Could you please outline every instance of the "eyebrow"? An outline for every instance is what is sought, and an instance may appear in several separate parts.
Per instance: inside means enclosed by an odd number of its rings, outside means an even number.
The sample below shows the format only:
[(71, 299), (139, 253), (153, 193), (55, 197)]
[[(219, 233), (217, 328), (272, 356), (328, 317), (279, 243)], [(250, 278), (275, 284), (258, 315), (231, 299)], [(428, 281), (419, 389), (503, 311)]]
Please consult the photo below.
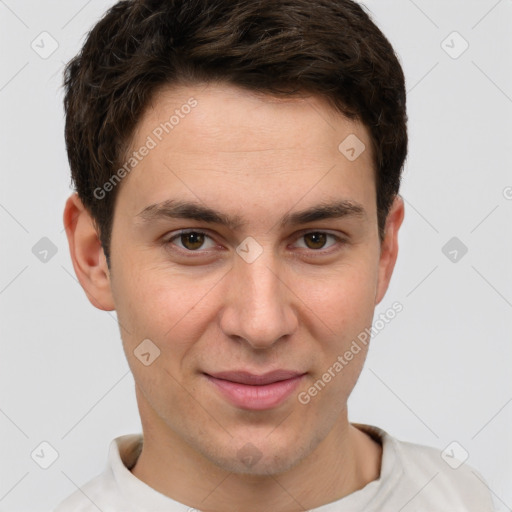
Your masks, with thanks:
[[(162, 202), (151, 204), (138, 213), (136, 217), (140, 219), (144, 224), (167, 219), (186, 219), (225, 226), (232, 230), (236, 230), (247, 225), (240, 215), (230, 215), (206, 206), (198, 202), (168, 199)], [(326, 219), (331, 219), (348, 217), (367, 218), (366, 211), (360, 203), (348, 200), (340, 200), (332, 202), (324, 203), (302, 210), (291, 213), (286, 213), (279, 221), (282, 228), (289, 226), (304, 224)]]

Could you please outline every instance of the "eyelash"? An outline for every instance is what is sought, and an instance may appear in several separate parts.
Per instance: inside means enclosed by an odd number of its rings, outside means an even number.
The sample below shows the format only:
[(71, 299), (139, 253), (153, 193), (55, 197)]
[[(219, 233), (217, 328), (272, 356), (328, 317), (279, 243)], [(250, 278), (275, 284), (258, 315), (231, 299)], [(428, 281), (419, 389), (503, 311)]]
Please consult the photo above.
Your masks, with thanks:
[[(162, 240), (162, 244), (167, 248), (171, 247), (172, 250), (185, 255), (194, 257), (194, 253), (203, 255), (209, 251), (199, 249), (195, 250), (191, 250), (177, 246), (172, 243), (175, 239), (179, 239), (183, 235), (193, 233), (203, 235), (213, 241), (213, 239), (207, 232), (195, 229), (191, 229), (187, 230), (182, 230), (171, 235)], [(329, 255), (337, 249), (333, 251), (333, 247), (347, 244), (347, 241), (341, 237), (325, 231), (317, 230), (310, 230), (305, 232), (300, 232), (299, 239), (309, 234), (324, 234), (334, 239), (336, 243), (332, 245), (327, 249), (319, 249), (299, 248), (319, 255)], [(342, 248), (338, 247), (337, 250)]]

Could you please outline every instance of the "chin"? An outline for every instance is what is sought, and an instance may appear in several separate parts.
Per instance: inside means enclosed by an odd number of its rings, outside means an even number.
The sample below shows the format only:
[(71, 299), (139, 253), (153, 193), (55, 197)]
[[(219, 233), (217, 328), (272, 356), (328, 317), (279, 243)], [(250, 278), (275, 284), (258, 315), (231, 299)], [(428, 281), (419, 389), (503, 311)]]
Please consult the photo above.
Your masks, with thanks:
[(238, 475), (251, 475), (256, 477), (277, 475), (287, 472), (302, 461), (305, 456), (302, 450), (298, 449), (296, 445), (287, 446), (282, 446), (277, 449), (268, 442), (263, 448), (249, 441), (245, 443), (236, 443), (241, 445), (241, 447), (233, 451), (225, 449), (218, 453), (207, 453), (203, 452), (203, 455), (216, 465), (222, 469)]

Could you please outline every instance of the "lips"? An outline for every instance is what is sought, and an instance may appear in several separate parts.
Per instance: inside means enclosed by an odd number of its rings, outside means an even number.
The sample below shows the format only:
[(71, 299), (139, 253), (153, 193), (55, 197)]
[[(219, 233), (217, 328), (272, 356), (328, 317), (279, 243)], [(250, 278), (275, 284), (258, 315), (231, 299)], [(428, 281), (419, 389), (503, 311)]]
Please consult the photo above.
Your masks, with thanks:
[(301, 372), (280, 369), (261, 375), (257, 375), (244, 371), (231, 371), (208, 374), (217, 379), (225, 380), (236, 383), (257, 386), (265, 385), (294, 378), (304, 374)]
[(257, 375), (244, 371), (238, 371), (220, 372), (204, 375), (219, 395), (237, 408), (249, 410), (265, 410), (277, 407), (285, 402), (296, 389), (306, 374), (300, 372), (288, 370), (276, 370), (265, 374)]

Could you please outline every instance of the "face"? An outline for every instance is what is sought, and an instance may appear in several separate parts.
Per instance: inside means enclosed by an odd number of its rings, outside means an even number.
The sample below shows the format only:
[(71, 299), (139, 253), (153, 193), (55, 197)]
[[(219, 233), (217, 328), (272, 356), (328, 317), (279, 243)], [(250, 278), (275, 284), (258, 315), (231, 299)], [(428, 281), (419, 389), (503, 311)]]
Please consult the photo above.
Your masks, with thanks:
[[(346, 403), (360, 373), (367, 352), (365, 347), (313, 395), (307, 391), (335, 364), (361, 332), (371, 325), (375, 306), (385, 293), (396, 256), (391, 245), (381, 245), (378, 235), (373, 157), (366, 127), (335, 112), (318, 97), (278, 99), (253, 94), (231, 86), (209, 84), (163, 90), (153, 100), (139, 124), (131, 146), (142, 158), (119, 185), (111, 238), (111, 272), (108, 283), (113, 308), (117, 310), (125, 352), (135, 380), (143, 425), (165, 431), (220, 467), (236, 473), (273, 474), (288, 470), (313, 451), (346, 413)], [(259, 376), (285, 369), (297, 376), (273, 374), (273, 383), (259, 386), (233, 383), (248, 376), (237, 373), (225, 380), (219, 372), (244, 372)], [(355, 137), (367, 147), (356, 159), (338, 147), (348, 136)], [(258, 460), (248, 466), (244, 452)], [(109, 308), (106, 300), (98, 307)]]

